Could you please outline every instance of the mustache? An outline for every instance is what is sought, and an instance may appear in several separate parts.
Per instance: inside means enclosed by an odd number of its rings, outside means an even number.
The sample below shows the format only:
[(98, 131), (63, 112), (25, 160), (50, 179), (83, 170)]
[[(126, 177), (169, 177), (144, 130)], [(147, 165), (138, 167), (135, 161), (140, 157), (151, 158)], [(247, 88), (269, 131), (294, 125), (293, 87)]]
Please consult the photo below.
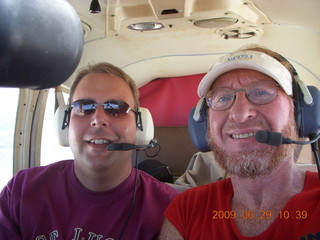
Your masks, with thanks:
[(243, 123), (233, 122), (226, 122), (222, 128), (222, 131), (228, 132), (229, 131), (234, 131), (239, 129), (250, 128), (255, 127), (253, 128), (266, 129), (268, 125), (269, 126), (267, 123), (261, 121), (253, 120), (251, 121), (247, 121)]

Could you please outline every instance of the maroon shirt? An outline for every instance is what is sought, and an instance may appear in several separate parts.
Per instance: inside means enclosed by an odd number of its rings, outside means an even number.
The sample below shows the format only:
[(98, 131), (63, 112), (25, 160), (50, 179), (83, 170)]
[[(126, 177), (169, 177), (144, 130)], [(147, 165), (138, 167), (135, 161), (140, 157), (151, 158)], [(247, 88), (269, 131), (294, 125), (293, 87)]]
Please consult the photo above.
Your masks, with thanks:
[[(76, 179), (73, 168), (73, 160), (65, 160), (47, 166), (21, 170), (8, 184), (2, 191), (0, 197), (0, 239), (8, 239), (13, 240), (17, 239), (52, 240), (56, 239), (79, 240), (117, 239), (130, 211), (136, 170), (134, 169), (125, 181), (113, 189), (103, 192), (93, 192), (83, 187)], [(158, 181), (146, 173), (139, 171), (136, 198), (133, 213), (121, 239), (137, 239), (142, 240), (155, 238), (159, 232), (163, 221), (163, 213), (169, 203), (176, 195), (177, 191), (165, 184)]]

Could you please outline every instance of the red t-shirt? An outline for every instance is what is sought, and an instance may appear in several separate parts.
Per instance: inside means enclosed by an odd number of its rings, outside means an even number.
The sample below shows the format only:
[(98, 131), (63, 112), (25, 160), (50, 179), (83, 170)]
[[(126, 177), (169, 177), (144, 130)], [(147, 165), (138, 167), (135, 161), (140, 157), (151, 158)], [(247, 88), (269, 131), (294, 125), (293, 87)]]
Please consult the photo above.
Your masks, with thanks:
[(320, 239), (320, 184), (318, 174), (313, 172), (307, 172), (303, 191), (292, 197), (281, 212), (277, 213), (271, 213), (261, 212), (258, 217), (253, 215), (249, 211), (243, 212), (241, 217), (245, 217), (260, 218), (267, 217), (266, 214), (279, 214), (275, 221), (271, 224), (269, 228), (261, 234), (255, 237), (244, 237), (238, 230), (234, 218), (234, 212), (231, 211), (231, 200), (233, 196), (233, 191), (231, 179), (227, 179), (206, 185), (193, 188), (186, 191), (176, 197), (166, 210), (165, 215), (180, 233), (184, 239), (201, 240), (213, 239), (240, 240), (261, 240), (282, 239), (299, 240)]

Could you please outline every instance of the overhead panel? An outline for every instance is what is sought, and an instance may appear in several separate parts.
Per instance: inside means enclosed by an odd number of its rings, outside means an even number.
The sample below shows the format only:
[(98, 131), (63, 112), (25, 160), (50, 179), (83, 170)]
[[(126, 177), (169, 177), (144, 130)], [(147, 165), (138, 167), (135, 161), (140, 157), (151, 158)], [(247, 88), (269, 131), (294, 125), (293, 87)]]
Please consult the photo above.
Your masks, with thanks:
[(211, 29), (213, 33), (219, 35), (225, 39), (232, 38), (237, 38), (241, 39), (260, 36), (263, 32), (263, 25), (271, 23), (267, 16), (254, 5), (252, 1), (232, 0), (178, 0), (174, 1), (170, 0), (149, 0), (127, 1), (114, 1), (110, 0), (107, 9), (107, 35), (110, 37), (144, 33), (147, 34), (158, 32), (183, 32), (187, 29), (190, 31), (206, 31), (206, 29)]

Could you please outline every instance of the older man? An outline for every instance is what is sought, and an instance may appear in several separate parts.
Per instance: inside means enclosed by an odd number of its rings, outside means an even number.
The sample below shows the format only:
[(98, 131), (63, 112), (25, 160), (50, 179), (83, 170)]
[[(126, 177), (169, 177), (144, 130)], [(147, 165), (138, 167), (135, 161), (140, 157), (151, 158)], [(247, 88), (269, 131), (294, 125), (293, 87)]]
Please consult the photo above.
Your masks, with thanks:
[(230, 178), (203, 186), (193, 188), (179, 195), (169, 206), (165, 213), (166, 218), (159, 239), (225, 239), (229, 240), (239, 239), (243, 240), (248, 239), (262, 240), (266, 239), (292, 239), (301, 240), (314, 238), (320, 240), (320, 185), (317, 173), (300, 171), (294, 164), (294, 145), (282, 145), (277, 147), (259, 143), (255, 140), (255, 133), (260, 130), (279, 132), (288, 138), (297, 139), (297, 132), (294, 114), (293, 91), (293, 68), (288, 61), (273, 51), (260, 47), (253, 47), (234, 52), (219, 59), (217, 63), (199, 84), (198, 93), (201, 98), (205, 98), (208, 106), (207, 116), (208, 126), (208, 142), (214, 153), (215, 158), (230, 174)]

